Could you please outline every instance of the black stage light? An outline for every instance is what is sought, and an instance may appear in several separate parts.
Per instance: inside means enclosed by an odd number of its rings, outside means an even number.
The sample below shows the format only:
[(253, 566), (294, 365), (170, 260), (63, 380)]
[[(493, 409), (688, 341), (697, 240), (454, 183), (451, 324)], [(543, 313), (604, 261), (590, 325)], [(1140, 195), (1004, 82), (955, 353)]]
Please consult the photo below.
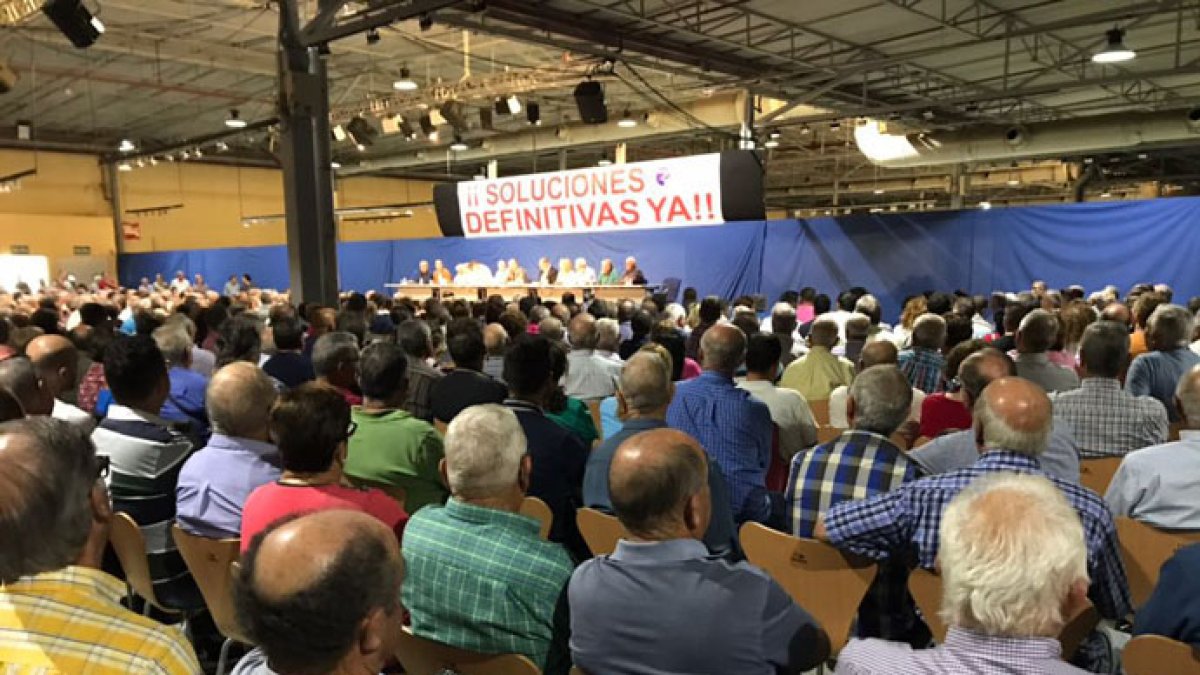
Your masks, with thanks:
[(47, 0), (41, 9), (46, 15), (65, 36), (69, 38), (73, 45), (78, 48), (85, 48), (91, 46), (105, 30), (103, 23), (96, 17), (83, 5), (81, 0)]
[(603, 86), (599, 81), (587, 80), (578, 85), (574, 91), (574, 97), (576, 101), (581, 121), (587, 124), (602, 124), (607, 122), (608, 114)]

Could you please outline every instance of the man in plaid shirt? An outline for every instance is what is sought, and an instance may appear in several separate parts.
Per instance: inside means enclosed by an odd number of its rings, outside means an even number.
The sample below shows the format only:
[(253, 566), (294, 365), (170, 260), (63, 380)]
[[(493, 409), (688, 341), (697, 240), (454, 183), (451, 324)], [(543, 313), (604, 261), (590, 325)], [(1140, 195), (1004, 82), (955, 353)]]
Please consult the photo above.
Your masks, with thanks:
[(1079, 350), (1084, 376), (1080, 388), (1052, 395), (1055, 417), (1071, 425), (1082, 457), (1122, 456), (1133, 450), (1166, 443), (1169, 430), (1167, 410), (1157, 399), (1149, 396), (1136, 396), (1122, 389), (1118, 377), (1128, 359), (1130, 339), (1125, 326), (1113, 321), (1100, 321), (1090, 325), (1083, 334)]
[(1019, 378), (1005, 378), (994, 382), (984, 390), (981, 403), (977, 407), (976, 428), (985, 448), (978, 461), (971, 467), (907, 483), (892, 491), (869, 498), (833, 506), (813, 534), (851, 552), (881, 561), (897, 555), (915, 555), (919, 567), (934, 570), (939, 548), (939, 528), (944, 509), (952, 499), (978, 477), (998, 472), (1043, 475), (1056, 485), (1082, 519), (1088, 551), (1089, 597), (1103, 618), (1123, 620), (1132, 610), (1124, 567), (1121, 560), (1113, 516), (1101, 498), (1090, 490), (1046, 474), (1039, 466), (1037, 458), (1045, 449), (1052, 422), (1050, 401), (1040, 386)]
[(942, 376), (946, 361), (940, 351), (946, 341), (946, 322), (940, 316), (933, 314), (926, 314), (921, 316), (914, 322), (911, 340), (912, 347), (899, 353), (898, 364), (912, 386), (928, 394), (936, 393), (943, 389)]
[[(891, 491), (903, 483), (914, 480), (921, 474), (920, 467), (890, 441), (889, 437), (907, 418), (913, 392), (907, 380), (894, 365), (886, 364), (868, 368), (859, 374), (850, 388), (847, 409), (852, 428), (833, 441), (793, 457), (786, 495), (791, 533), (799, 537), (811, 538), (818, 519), (833, 505)], [(858, 629), (859, 636), (911, 641), (919, 645), (928, 641), (929, 635), (915, 619), (914, 605), (906, 589), (909, 568), (902, 560), (884, 565), (860, 607)]]

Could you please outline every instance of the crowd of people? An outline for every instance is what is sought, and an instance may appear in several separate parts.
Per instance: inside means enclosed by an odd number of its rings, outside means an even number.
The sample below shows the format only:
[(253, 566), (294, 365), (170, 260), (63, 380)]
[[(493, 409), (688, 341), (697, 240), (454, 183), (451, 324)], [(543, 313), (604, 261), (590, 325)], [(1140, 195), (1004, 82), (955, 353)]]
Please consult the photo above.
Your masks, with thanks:
[[(236, 675), (377, 673), (403, 661), (402, 631), (466, 650), (526, 656), (546, 673), (799, 673), (831, 659), (828, 629), (743, 554), (738, 528), (754, 522), (879, 562), (879, 571), (860, 606), (853, 639), (836, 656), (838, 674), (1114, 672), (1108, 633), (1096, 630), (1065, 663), (1057, 635), (1089, 603), (1111, 628), (1165, 635), (1200, 647), (1200, 545), (1183, 549), (1164, 568), (1161, 586), (1143, 607), (1133, 607), (1113, 520), (1124, 515), (1163, 530), (1199, 530), (1200, 342), (1194, 342), (1200, 298), (1179, 306), (1166, 285), (1101, 290), (1032, 288), (988, 297), (932, 292), (908, 298), (895, 326), (884, 323), (879, 299), (860, 287), (830, 297), (809, 288), (766, 299), (650, 295), (641, 303), (528, 298), (414, 302), (375, 293), (345, 293), (336, 307), (301, 303), (234, 276), (220, 294), (182, 274), (129, 289), (62, 287), (0, 295), (0, 562), (0, 664), (21, 672), (198, 674), (216, 653), (201, 621), (185, 634), (127, 606), (121, 568), (106, 546), (115, 511), (130, 515), (144, 536), (156, 602), (193, 617), (205, 602), (175, 545), (171, 527), (206, 538), (240, 538), (242, 557), (233, 587), (239, 625), (255, 645), (234, 668)], [(915, 567), (940, 572), (947, 636), (937, 644), (906, 586)], [(581, 506), (613, 514), (626, 532), (613, 553), (594, 557), (575, 520)], [(1097, 457), (1124, 457), (1106, 495), (1080, 486), (1080, 461)], [(547, 537), (522, 509), (526, 496), (541, 498), (553, 515)]]
[(543, 257), (538, 260), (536, 272), (527, 272), (515, 258), (497, 261), (494, 272), (485, 264), (475, 260), (457, 264), (452, 272), (441, 259), (435, 260), (431, 268), (429, 260), (421, 260), (414, 276), (406, 281), (419, 284), (432, 285), (484, 286), (514, 286), (531, 285), (576, 287), (645, 285), (647, 281), (634, 256), (626, 258), (623, 269), (618, 269), (611, 259), (606, 258), (601, 261), (598, 271), (590, 266), (586, 258), (561, 258), (556, 267), (548, 257)]

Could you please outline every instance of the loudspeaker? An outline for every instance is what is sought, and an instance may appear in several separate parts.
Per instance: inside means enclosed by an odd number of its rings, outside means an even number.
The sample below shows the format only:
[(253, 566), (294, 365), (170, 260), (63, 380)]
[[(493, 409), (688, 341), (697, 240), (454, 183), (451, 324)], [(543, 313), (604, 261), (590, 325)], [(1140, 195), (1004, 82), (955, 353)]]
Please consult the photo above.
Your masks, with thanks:
[(364, 118), (359, 116), (352, 119), (345, 128), (353, 139), (355, 143), (367, 146), (372, 145), (375, 137), (378, 133), (370, 123)]
[(439, 111), (448, 123), (457, 131), (464, 131), (468, 128), (466, 107), (459, 101), (452, 100), (446, 102), (441, 106)]
[(603, 85), (597, 81), (587, 80), (579, 84), (574, 90), (574, 94), (581, 120), (588, 124), (602, 124), (607, 122), (608, 117)]
[(11, 69), (6, 62), (0, 61), (0, 94), (7, 93), (14, 87), (19, 79), (18, 73)]
[(486, 130), (494, 130), (493, 119), (493, 113), (491, 108), (479, 108), (480, 128)]
[(46, 15), (65, 36), (69, 38), (73, 45), (78, 48), (86, 48), (93, 44), (104, 31), (104, 25), (82, 4), (81, 0), (48, 0), (41, 8)]

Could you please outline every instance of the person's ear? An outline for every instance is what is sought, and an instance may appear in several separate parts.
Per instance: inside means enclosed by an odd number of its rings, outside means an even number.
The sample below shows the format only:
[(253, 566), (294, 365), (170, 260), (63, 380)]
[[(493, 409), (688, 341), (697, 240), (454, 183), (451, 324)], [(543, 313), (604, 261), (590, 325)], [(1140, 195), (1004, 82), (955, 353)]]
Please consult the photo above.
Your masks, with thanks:
[(621, 419), (625, 419), (629, 411), (628, 404), (622, 392), (618, 390), (615, 395), (616, 396), (618, 417)]
[(1176, 396), (1173, 400), (1173, 404), (1176, 411), (1179, 415), (1180, 419), (1190, 424), (1191, 420), (1189, 420), (1184, 408), (1182, 401)]
[[(384, 633), (389, 629), (386, 611), (380, 607), (376, 607), (360, 622), (358, 638), (358, 649), (360, 654), (367, 657), (377, 654), (384, 646), (386, 642), (383, 638)], [(390, 660), (391, 654), (382, 656), (384, 661)]]
[(101, 480), (97, 480), (93, 488), (89, 494), (89, 498), (92, 514), (92, 519), (94, 524), (107, 528), (111, 522), (113, 512), (110, 498), (106, 486)]
[(973, 424), (974, 431), (977, 449), (981, 451), (985, 448), (984, 434), (982, 425), (978, 419), (976, 419)]
[(689, 532), (696, 532), (701, 530), (702, 510), (702, 497), (700, 493), (697, 493), (688, 498), (685, 503), (683, 516), (685, 525)]
[(523, 457), (519, 467), (518, 480), (518, 484), (523, 494), (527, 493), (530, 487), (532, 467), (532, 457), (528, 454)]
[(857, 404), (852, 395), (848, 395), (846, 402), (846, 414), (847, 422), (850, 427), (853, 427), (857, 411)]
[(439, 460), (438, 471), (443, 486), (450, 490), (450, 484), (448, 476), (448, 467), (447, 462), (444, 458)]

